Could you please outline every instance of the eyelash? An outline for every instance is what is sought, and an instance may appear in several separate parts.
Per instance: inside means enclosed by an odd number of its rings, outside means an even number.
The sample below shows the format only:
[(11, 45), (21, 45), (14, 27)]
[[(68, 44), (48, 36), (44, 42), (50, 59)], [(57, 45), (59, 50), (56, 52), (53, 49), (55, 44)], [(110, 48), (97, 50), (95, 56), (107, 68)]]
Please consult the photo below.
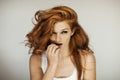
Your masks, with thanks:
[[(62, 31), (61, 34), (67, 34), (69, 32), (67, 31)], [(55, 35), (58, 34), (54, 32), (51, 34)]]
[(69, 31), (64, 31), (60, 33), (64, 34), (65, 32), (65, 34)]

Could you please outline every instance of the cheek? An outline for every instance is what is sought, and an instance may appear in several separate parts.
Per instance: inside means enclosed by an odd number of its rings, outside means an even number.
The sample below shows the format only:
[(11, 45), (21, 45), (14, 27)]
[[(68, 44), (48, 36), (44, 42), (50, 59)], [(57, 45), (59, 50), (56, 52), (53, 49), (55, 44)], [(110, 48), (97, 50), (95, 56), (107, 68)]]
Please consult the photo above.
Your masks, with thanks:
[(50, 39), (49, 37), (50, 41), (54, 41), (54, 37), (50, 37)]
[(70, 41), (70, 37), (72, 36), (69, 35), (65, 35), (67, 36), (63, 36), (62, 40), (64, 41), (62, 42), (69, 42)]

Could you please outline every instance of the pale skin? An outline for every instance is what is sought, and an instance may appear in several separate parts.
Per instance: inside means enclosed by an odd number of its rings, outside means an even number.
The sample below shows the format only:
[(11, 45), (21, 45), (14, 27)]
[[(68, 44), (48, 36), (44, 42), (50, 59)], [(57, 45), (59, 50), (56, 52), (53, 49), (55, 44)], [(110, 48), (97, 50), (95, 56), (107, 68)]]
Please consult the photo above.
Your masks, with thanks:
[[(48, 60), (48, 64), (46, 72), (45, 71), (44, 75), (41, 67), (41, 56), (39, 55), (31, 55), (30, 60), (30, 80), (53, 80), (54, 77), (68, 77), (72, 75), (70, 74), (72, 74), (75, 67), (69, 55), (70, 53), (69, 54), (69, 49), (68, 47), (69, 41), (71, 37), (71, 36), (75, 33), (71, 31), (70, 26), (66, 23), (68, 22), (62, 21), (64, 22), (59, 22), (55, 24), (54, 29), (53, 35), (49, 38), (53, 41), (58, 42), (56, 43), (60, 43), (63, 45), (59, 46), (54, 44), (49, 45), (46, 51), (46, 53)], [(87, 53), (87, 55), (85, 55), (81, 54), (82, 60), (82, 65), (85, 69), (84, 70), (82, 76), (84, 80), (96, 80), (96, 69), (95, 58), (93, 54), (87, 51), (83, 51), (80, 53)]]

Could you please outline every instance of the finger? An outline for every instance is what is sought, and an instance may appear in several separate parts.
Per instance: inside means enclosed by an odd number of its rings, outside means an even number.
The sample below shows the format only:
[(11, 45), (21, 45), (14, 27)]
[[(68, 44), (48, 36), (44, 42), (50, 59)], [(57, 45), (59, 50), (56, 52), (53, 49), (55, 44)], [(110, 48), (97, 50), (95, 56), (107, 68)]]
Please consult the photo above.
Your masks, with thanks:
[(54, 45), (51, 50), (51, 53), (54, 54), (55, 54), (55, 53), (58, 48), (58, 46)]
[(48, 49), (51, 54), (54, 54), (55, 50), (59, 47), (57, 45), (53, 44), (51, 44)]
[(60, 48), (57, 48), (55, 52), (55, 54), (57, 54), (58, 55), (60, 51)]
[(47, 50), (48, 52), (53, 45), (54, 44), (48, 45), (46, 52)]
[(48, 46), (46, 53), (49, 54), (47, 53), (52, 54), (53, 50), (54, 52), (54, 47), (57, 45), (54, 44), (52, 44)]

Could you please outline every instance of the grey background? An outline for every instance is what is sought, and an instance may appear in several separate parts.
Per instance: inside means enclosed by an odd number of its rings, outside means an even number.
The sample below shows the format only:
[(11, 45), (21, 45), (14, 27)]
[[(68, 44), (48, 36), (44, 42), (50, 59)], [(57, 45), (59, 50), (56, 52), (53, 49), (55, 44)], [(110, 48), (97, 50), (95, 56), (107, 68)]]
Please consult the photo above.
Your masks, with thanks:
[(120, 0), (0, 0), (0, 80), (29, 80), (29, 59), (30, 55), (28, 53), (29, 48), (24, 46), (24, 45), (23, 41), (26, 39), (25, 36), (32, 28), (33, 27), (32, 20), (33, 17), (35, 12), (40, 9), (47, 9), (57, 5), (66, 5), (74, 9), (78, 14), (79, 18), (79, 22), (83, 27), (88, 34), (90, 38), (90, 45), (93, 50), (94, 50), (96, 58), (97, 64), (97, 80), (120, 80), (120, 52), (120, 4)]

